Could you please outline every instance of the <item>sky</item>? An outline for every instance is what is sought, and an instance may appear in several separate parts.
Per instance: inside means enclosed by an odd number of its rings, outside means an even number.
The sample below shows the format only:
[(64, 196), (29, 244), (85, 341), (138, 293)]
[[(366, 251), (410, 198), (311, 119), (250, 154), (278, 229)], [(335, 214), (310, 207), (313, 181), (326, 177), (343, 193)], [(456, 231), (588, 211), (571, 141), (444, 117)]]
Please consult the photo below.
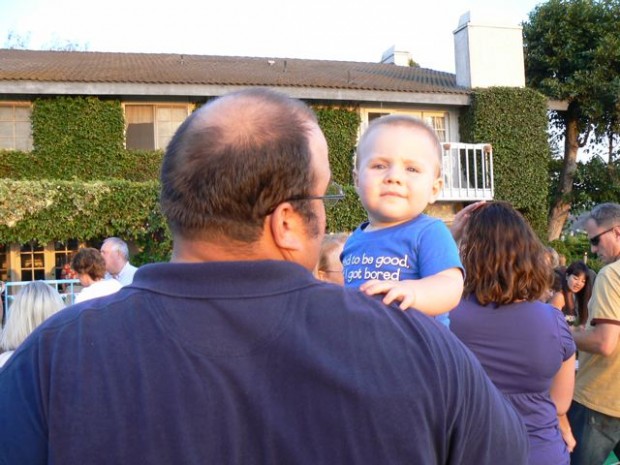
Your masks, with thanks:
[(89, 51), (170, 53), (379, 62), (384, 51), (395, 45), (401, 50), (409, 51), (415, 61), (423, 67), (454, 73), (453, 31), (458, 27), (460, 16), (470, 10), (472, 21), (491, 21), (508, 25), (519, 25), (540, 2), (536, 0), (468, 0), (405, 1), (401, 0), (313, 0), (304, 3), (292, 0), (176, 0), (165, 2), (141, 0), (107, 0), (103, 2), (90, 2), (86, 0), (0, 0), (0, 47), (6, 47), (9, 33), (16, 34), (25, 41), (30, 49), (44, 49), (56, 44), (74, 43)]

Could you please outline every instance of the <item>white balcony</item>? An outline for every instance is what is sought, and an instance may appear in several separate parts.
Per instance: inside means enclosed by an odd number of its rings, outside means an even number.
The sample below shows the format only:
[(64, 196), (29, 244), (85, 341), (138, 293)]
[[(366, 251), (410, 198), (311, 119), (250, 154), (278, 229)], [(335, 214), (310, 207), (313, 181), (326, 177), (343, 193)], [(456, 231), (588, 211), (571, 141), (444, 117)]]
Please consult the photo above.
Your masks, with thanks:
[(493, 153), (491, 144), (473, 144), (448, 142), (443, 144), (443, 165), (444, 187), (438, 199), (440, 201), (467, 201), (492, 200), (494, 196), (493, 165)]

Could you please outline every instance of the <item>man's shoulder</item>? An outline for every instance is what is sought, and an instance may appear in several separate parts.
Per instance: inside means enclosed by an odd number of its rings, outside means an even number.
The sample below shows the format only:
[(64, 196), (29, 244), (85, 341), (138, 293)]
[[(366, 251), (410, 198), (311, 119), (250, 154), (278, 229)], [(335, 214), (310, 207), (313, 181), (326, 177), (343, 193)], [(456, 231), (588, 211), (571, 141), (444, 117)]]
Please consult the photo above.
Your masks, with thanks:
[(620, 259), (619, 259), (602, 267), (596, 276), (596, 279), (601, 278), (617, 281), (620, 280)]
[(311, 304), (310, 311), (320, 318), (331, 321), (330, 324), (349, 328), (353, 331), (363, 332), (368, 330), (368, 336), (380, 334), (382, 339), (391, 341), (386, 347), (398, 339), (394, 346), (400, 351), (414, 348), (422, 356), (422, 351), (431, 357), (455, 357), (459, 359), (467, 358), (462, 345), (450, 332), (444, 325), (438, 323), (433, 319), (416, 310), (411, 309), (404, 312), (394, 305), (388, 306), (382, 303), (381, 296), (369, 297), (356, 288), (348, 287), (343, 288), (335, 285), (322, 285), (307, 290)]

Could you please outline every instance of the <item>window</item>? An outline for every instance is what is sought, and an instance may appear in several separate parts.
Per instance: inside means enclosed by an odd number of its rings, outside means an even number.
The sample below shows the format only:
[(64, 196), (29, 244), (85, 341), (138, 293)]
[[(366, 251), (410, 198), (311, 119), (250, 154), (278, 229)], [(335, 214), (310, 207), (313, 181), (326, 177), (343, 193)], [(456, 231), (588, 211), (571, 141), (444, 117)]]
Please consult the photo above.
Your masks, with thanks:
[(449, 136), (447, 127), (448, 117), (447, 112), (416, 110), (386, 110), (388, 109), (374, 110), (371, 109), (362, 111), (362, 132), (367, 128), (368, 124), (377, 118), (392, 114), (399, 114), (412, 116), (421, 119), (431, 126), (435, 131), (440, 141), (445, 142), (449, 140)]
[(2, 103), (0, 106), (0, 149), (28, 151), (32, 150), (31, 113), (31, 108), (29, 104), (6, 104)]
[(79, 248), (78, 240), (72, 239), (65, 242), (58, 241), (54, 243), (55, 266), (54, 269), (54, 279), (67, 279), (66, 272), (64, 269), (66, 264), (70, 264), (72, 258), (74, 254)]
[(143, 150), (165, 149), (176, 130), (187, 117), (190, 112), (189, 105), (171, 105), (159, 104), (155, 105), (133, 104), (125, 104), (126, 132), (126, 149)]
[(8, 271), (9, 271), (8, 264), (8, 253), (7, 246), (3, 244), (4, 245), (0, 245), (0, 280), (5, 282), (9, 280), (9, 276)]
[(438, 137), (441, 142), (447, 142), (446, 121), (445, 115), (439, 116), (426, 115), (422, 117), (426, 123), (433, 127)]
[(20, 253), (21, 280), (24, 281), (45, 280), (45, 270), (44, 247), (36, 243), (29, 243), (21, 245)]

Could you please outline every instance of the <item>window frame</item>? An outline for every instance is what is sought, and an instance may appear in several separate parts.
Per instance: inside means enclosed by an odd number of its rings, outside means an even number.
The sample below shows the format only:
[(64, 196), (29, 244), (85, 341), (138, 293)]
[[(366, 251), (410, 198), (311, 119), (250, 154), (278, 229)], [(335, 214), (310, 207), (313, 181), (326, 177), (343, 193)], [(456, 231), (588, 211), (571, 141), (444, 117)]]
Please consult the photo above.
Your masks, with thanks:
[[(12, 120), (0, 120), (0, 124), (4, 124), (8, 123), (12, 125), (12, 146), (10, 147), (0, 144), (0, 150), (7, 150), (31, 152), (33, 148), (32, 119), (32, 111), (33, 107), (32, 102), (14, 101), (0, 101), (0, 106), (5, 108), (10, 107), (13, 111)], [(18, 147), (17, 140), (22, 138), (17, 136), (17, 123), (25, 123), (27, 120), (17, 120), (15, 117), (15, 110), (18, 108), (26, 108), (28, 111), (28, 119), (29, 127), (25, 148), (21, 147)], [(4, 139), (0, 136), (0, 140)]]
[[(193, 112), (195, 105), (191, 103), (183, 102), (175, 102), (130, 101), (126, 102), (123, 102), (123, 112), (125, 119), (124, 145), (127, 150), (165, 150), (165, 146), (169, 142), (172, 135), (184, 120)], [(153, 133), (152, 148), (147, 149), (141, 148), (132, 148), (127, 146), (127, 132), (130, 124), (127, 120), (127, 108), (132, 106), (151, 107), (153, 118)], [(167, 141), (160, 141), (160, 133), (162, 129), (160, 127), (160, 122), (158, 118), (158, 110), (168, 108), (173, 110), (176, 108), (181, 108), (184, 110), (185, 114), (184, 118), (170, 135)]]
[[(411, 116), (421, 119), (431, 125), (436, 132), (441, 142), (448, 142), (452, 139), (451, 126), (451, 111), (439, 109), (419, 108), (378, 107), (366, 107), (361, 109), (361, 122), (358, 136), (358, 140), (368, 127), (369, 123), (369, 115), (374, 113), (389, 114), (395, 114)], [(443, 132), (444, 134), (443, 138), (434, 125), (428, 121), (428, 118), (443, 118), (444, 124)]]

